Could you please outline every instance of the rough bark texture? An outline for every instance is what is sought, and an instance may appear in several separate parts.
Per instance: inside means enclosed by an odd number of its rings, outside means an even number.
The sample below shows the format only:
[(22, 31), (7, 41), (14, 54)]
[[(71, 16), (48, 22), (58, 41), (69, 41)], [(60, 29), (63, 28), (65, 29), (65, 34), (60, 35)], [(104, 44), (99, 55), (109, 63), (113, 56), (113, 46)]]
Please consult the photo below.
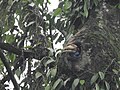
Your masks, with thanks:
[[(114, 83), (115, 81), (114, 79), (115, 75), (112, 70), (113, 69), (118, 69), (119, 67), (120, 66), (115, 63), (120, 59), (118, 54), (120, 54), (119, 48), (120, 46), (119, 41), (120, 43), (120, 10), (116, 8), (114, 8), (107, 4), (103, 3), (98, 8), (98, 10), (93, 12), (90, 16), (88, 20), (84, 26), (79, 30), (79, 32), (74, 35), (68, 42), (65, 46), (59, 62), (59, 72), (60, 76), (62, 73), (64, 79), (70, 77), (77, 77), (80, 79), (84, 79), (86, 82), (86, 88), (89, 87), (89, 90), (92, 90), (93, 90), (92, 85), (90, 83), (91, 78), (94, 74), (99, 72), (100, 71), (105, 73), (105, 80), (109, 83), (111, 87), (110, 90), (117, 90), (117, 88)], [(83, 90), (88, 90), (88, 89), (83, 88), (85, 89)]]

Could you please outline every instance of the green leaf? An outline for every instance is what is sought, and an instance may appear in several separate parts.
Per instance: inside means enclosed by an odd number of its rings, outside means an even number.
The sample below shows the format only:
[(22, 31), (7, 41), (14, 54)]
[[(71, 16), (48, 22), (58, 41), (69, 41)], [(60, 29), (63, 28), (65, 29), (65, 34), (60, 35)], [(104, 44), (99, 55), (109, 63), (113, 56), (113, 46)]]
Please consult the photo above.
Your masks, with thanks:
[(10, 60), (13, 62), (15, 61), (16, 57), (16, 55), (12, 53), (12, 54), (9, 55)]
[(80, 80), (80, 84), (83, 85), (85, 84), (85, 80)]
[(30, 46), (27, 46), (23, 48), (29, 49), (32, 49), (34, 47)]
[(63, 7), (65, 3), (63, 0), (61, 3), (60, 1), (58, 7), (60, 8), (64, 8)]
[(95, 88), (97, 89), (94, 90), (100, 90), (99, 85), (97, 84), (95, 84)]
[(120, 61), (118, 61), (118, 64), (120, 64)]
[(57, 72), (57, 67), (55, 68), (51, 68), (51, 76), (55, 77)]
[(14, 42), (15, 38), (14, 35), (6, 35), (6, 42), (9, 43), (10, 43)]
[(50, 0), (47, 0), (47, 3), (51, 4)]
[(46, 76), (48, 79), (51, 75), (50, 71), (48, 70), (46, 74)]
[(61, 15), (60, 14), (62, 13), (62, 9), (60, 8), (58, 8), (54, 11), (53, 16)]
[(65, 10), (69, 9), (72, 5), (72, 2), (70, 1), (66, 1), (64, 5), (64, 10)]
[(70, 80), (70, 78), (67, 78), (64, 82), (64, 86), (66, 86), (67, 82), (71, 81)]
[(9, 0), (8, 3), (10, 5), (12, 5), (13, 1), (11, 0)]
[(85, 16), (84, 12), (80, 12), (81, 15)]
[(88, 11), (87, 6), (87, 2), (88, 1), (84, 0), (85, 4), (84, 2), (84, 15), (87, 19), (88, 15)]
[(119, 72), (118, 70), (114, 69), (111, 70), (116, 74), (120, 73)]
[(91, 79), (91, 84), (95, 83), (97, 80), (99, 76), (98, 73), (94, 75), (93, 76)]
[(15, 73), (20, 79), (21, 72), (22, 74), (21, 69), (17, 69), (15, 72)]
[(7, 26), (5, 26), (9, 28), (9, 29), (14, 27), (15, 20), (14, 16), (9, 14), (10, 16), (8, 18)]
[(37, 0), (37, 4), (43, 5), (44, 0)]
[(58, 86), (62, 83), (63, 83), (63, 80), (62, 79), (58, 79), (54, 84), (51, 90), (56, 90)]
[(79, 82), (79, 79), (78, 78), (74, 80), (72, 86), (72, 90), (76, 90), (75, 89)]
[(4, 65), (2, 61), (1, 62), (1, 57), (0, 60), (0, 71), (2, 69)]
[(118, 9), (120, 9), (120, 4), (118, 4)]
[(49, 60), (45, 63), (45, 67), (49, 64), (53, 62), (55, 62), (55, 60), (51, 59)]
[(102, 81), (104, 79), (105, 75), (103, 72), (99, 72), (99, 75)]
[(38, 71), (35, 75), (36, 79), (40, 77), (41, 76), (43, 75), (39, 72)]
[(47, 85), (45, 88), (45, 90), (50, 90), (50, 85)]
[(98, 0), (93, 0), (93, 1), (96, 7), (98, 4)]
[(106, 90), (110, 90), (110, 86), (109, 83), (108, 83), (105, 81)]

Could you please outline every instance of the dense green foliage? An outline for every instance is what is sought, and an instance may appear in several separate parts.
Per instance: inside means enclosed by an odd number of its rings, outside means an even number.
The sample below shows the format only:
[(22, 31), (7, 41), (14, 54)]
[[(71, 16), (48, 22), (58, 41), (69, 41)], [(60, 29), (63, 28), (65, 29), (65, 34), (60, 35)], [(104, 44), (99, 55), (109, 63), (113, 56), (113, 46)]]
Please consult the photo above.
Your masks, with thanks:
[[(71, 84), (69, 84), (71, 77), (64, 78), (63, 80), (64, 74), (58, 75), (58, 66), (60, 55), (61, 49), (55, 49), (54, 44), (60, 43), (64, 41), (64, 39), (66, 44), (71, 37), (81, 29), (86, 23), (89, 19), (90, 15), (95, 16), (94, 11), (99, 10), (98, 8), (101, 3), (105, 2), (111, 6), (111, 8), (120, 9), (120, 4), (119, 0), (103, 0), (105, 1), (99, 0), (59, 0), (58, 8), (50, 12), (48, 6), (52, 4), (50, 0), (0, 0), (0, 59), (0, 90), (4, 90), (10, 88), (9, 84), (11, 80), (15, 89), (16, 90), (52, 90), (60, 90), (61, 87), (65, 86), (70, 87), (70, 90), (77, 90), (76, 87), (80, 86), (81, 90), (84, 90), (85, 80), (77, 77), (72, 80)], [(109, 40), (112, 44), (112, 51), (115, 52), (116, 62), (117, 68), (112, 69), (116, 77), (115, 81), (116, 86), (119, 90), (120, 86), (120, 75), (119, 77), (120, 71), (120, 43), (117, 43), (120, 39), (119, 35), (115, 34), (116, 36), (110, 34), (115, 32), (108, 32)], [(105, 77), (106, 73), (99, 71), (93, 75), (91, 79), (91, 86), (96, 90), (111, 90), (110, 86)], [(95, 40), (103, 39), (99, 35)], [(113, 23), (108, 25), (114, 25), (114, 21), (107, 20)], [(101, 82), (104, 83), (103, 87), (99, 86)], [(113, 18), (108, 18), (113, 20)], [(117, 18), (120, 20), (120, 17)], [(108, 30), (107, 28), (106, 26), (106, 30)], [(106, 34), (106, 32), (102, 34)], [(102, 26), (102, 21), (101, 24)], [(108, 50), (110, 49), (105, 49)]]

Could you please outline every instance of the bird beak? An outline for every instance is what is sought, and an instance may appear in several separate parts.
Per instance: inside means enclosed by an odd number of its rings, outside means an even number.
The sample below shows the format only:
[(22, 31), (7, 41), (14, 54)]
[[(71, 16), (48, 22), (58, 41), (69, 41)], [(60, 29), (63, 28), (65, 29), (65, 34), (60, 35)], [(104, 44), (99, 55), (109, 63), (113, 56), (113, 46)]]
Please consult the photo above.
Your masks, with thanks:
[(77, 50), (77, 46), (74, 44), (71, 44), (67, 45), (65, 48), (64, 46), (63, 52), (75, 52)]

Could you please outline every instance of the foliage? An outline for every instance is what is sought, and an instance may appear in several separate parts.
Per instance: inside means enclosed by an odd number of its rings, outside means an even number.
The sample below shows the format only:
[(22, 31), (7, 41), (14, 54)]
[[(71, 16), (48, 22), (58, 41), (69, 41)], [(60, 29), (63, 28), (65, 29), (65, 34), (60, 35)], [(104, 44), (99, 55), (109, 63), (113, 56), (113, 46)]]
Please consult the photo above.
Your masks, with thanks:
[[(60, 1), (57, 9), (53, 10), (53, 12), (49, 12), (48, 4), (49, 5), (51, 4), (50, 0), (1, 0), (0, 3), (0, 59), (0, 75), (2, 78), (0, 82), (0, 90), (4, 90), (5, 89), (10, 88), (9, 84), (12, 80), (15, 90), (19, 89), (24, 90), (59, 90), (64, 87), (70, 87), (70, 90), (76, 90), (79, 86), (80, 90), (84, 90), (85, 89), (86, 81), (77, 77), (73, 78), (69, 77), (67, 78), (63, 78), (64, 74), (60, 76), (58, 76), (58, 61), (60, 56), (59, 53), (62, 50), (55, 50), (53, 42), (54, 43), (60, 43), (65, 40), (66, 40), (66, 44), (67, 43), (71, 36), (78, 32), (81, 27), (88, 21), (91, 13), (95, 10), (97, 10), (96, 7), (102, 2), (104, 1), (100, 0), (58, 0)], [(93, 86), (96, 90), (100, 90), (103, 88), (106, 90), (110, 90), (110, 86), (106, 79), (105, 78), (106, 74), (104, 72), (98, 71), (100, 72), (94, 74), (91, 79), (91, 86)], [(118, 58), (116, 59), (120, 59), (119, 52), (120, 48), (119, 47), (120, 45), (116, 45), (117, 47), (113, 45), (119, 43), (114, 42), (114, 37), (111, 36), (111, 31), (108, 36), (110, 37), (110, 41), (112, 45), (113, 49), (116, 54)], [(112, 69), (116, 77), (119, 77), (120, 70), (115, 68)], [(119, 78), (115, 78), (117, 87), (120, 87)], [(119, 8), (120, 6), (116, 0), (114, 7)], [(118, 60), (117, 64), (120, 64), (120, 61)]]

